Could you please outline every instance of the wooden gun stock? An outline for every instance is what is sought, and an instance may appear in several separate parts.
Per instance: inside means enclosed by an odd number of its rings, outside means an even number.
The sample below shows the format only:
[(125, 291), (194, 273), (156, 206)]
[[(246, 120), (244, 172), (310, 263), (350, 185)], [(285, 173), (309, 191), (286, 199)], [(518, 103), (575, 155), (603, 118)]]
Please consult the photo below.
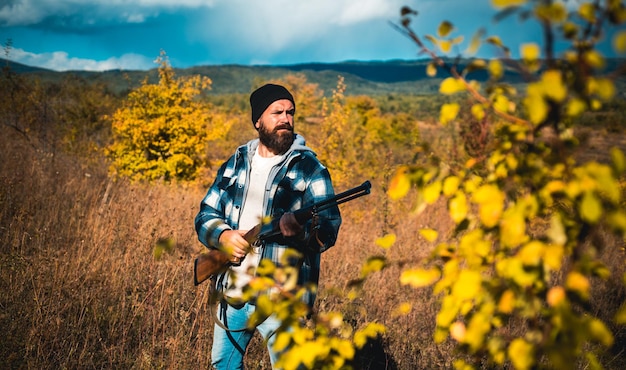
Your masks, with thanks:
[[(225, 252), (218, 249), (212, 249), (199, 255), (194, 262), (194, 285), (198, 285), (213, 276), (217, 276), (227, 270), (231, 265), (235, 265), (241, 262), (239, 258), (230, 256)], [(293, 212), (299, 223), (303, 224), (316, 213), (331, 207), (370, 193), (371, 185), (368, 180), (361, 185), (330, 198)], [(271, 232), (261, 235), (263, 224), (259, 224), (247, 232), (244, 237), (249, 244), (253, 244), (257, 239), (277, 234), (280, 230), (272, 230)]]
[[(227, 270), (231, 265), (235, 265), (241, 262), (240, 258), (231, 256), (221, 250), (211, 248), (210, 250), (199, 255), (194, 262), (194, 285), (198, 285), (213, 276), (217, 276)], [(244, 239), (251, 244), (255, 242), (258, 237), (262, 227), (262, 224), (258, 224), (244, 235)]]

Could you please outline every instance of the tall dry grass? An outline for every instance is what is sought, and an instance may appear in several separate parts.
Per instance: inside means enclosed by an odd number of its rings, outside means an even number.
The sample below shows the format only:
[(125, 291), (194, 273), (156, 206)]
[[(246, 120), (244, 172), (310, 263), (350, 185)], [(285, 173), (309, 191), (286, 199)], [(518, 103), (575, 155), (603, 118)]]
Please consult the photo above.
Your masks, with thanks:
[[(205, 188), (161, 185), (142, 186), (108, 180), (104, 165), (96, 161), (87, 166), (81, 159), (41, 152), (5, 127), (0, 128), (0, 222), (0, 283), (3, 294), (0, 298), (0, 364), (3, 368), (56, 369), (124, 368), (133, 369), (190, 369), (209, 368), (213, 325), (208, 310), (206, 284), (194, 288), (192, 281), (192, 260), (203, 248), (196, 239), (192, 223)], [(443, 204), (439, 204), (417, 217), (410, 217), (410, 203), (388, 203), (380, 185), (376, 183), (370, 196), (342, 205), (344, 223), (336, 246), (324, 254), (317, 310), (338, 311), (356, 328), (364, 322), (377, 321), (387, 326), (387, 335), (368, 345), (359, 355), (354, 367), (362, 369), (426, 369), (451, 367), (453, 350), (451, 343), (435, 344), (432, 339), (437, 306), (431, 291), (410, 289), (399, 284), (398, 279), (401, 269), (425, 260), (431, 247), (417, 235), (421, 227), (449, 227)], [(359, 277), (361, 264), (371, 255), (385, 255), (391, 266), (368, 280), (360, 297), (353, 301), (346, 299), (350, 281)], [(611, 284), (603, 285), (596, 297), (599, 312), (606, 309), (606, 317), (625, 298), (618, 274)], [(246, 362), (247, 369), (269, 369), (269, 362), (263, 343), (257, 335), (250, 347)], [(166, 237), (175, 241), (174, 250), (158, 259), (153, 256), (155, 244)], [(384, 250), (375, 245), (375, 239), (388, 232), (396, 233), (398, 240), (393, 248)], [(397, 316), (394, 311), (400, 302), (412, 302), (413, 308), (409, 315)], [(609, 260), (620, 261), (619, 248), (607, 248)]]

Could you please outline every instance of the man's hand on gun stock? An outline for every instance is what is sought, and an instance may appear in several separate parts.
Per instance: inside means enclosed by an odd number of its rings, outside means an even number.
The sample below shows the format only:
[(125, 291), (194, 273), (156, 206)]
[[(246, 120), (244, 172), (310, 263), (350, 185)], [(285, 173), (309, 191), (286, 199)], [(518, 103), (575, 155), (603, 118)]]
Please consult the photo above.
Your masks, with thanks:
[(250, 245), (244, 237), (247, 231), (245, 230), (226, 230), (221, 234), (219, 238), (219, 242), (230, 255), (238, 260), (244, 258), (250, 249)]

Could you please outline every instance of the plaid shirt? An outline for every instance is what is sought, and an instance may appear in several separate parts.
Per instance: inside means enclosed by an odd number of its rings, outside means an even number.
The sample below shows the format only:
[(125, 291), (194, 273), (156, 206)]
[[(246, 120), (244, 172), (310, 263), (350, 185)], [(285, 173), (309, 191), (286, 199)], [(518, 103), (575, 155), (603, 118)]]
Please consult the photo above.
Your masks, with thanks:
[[(277, 217), (286, 212), (292, 212), (301, 208), (334, 196), (334, 191), (329, 173), (326, 167), (321, 164), (312, 150), (305, 146), (304, 138), (297, 134), (294, 142), (282, 161), (273, 168), (265, 185), (264, 214)], [(249, 185), (250, 165), (259, 141), (255, 139), (240, 147), (236, 151), (219, 169), (215, 180), (200, 204), (200, 210), (195, 219), (195, 226), (199, 241), (209, 248), (217, 248), (219, 237), (223, 231), (238, 228), (240, 214)], [(299, 284), (317, 287), (320, 269), (320, 253), (334, 245), (341, 223), (340, 209), (336, 206), (320, 212), (318, 222), (314, 230), (311, 219), (304, 226), (304, 237), (285, 238), (280, 235), (266, 239), (263, 243), (262, 258), (271, 259), (276, 265), (281, 265), (281, 258), (286, 248), (296, 248), (303, 256), (300, 266)], [(311, 306), (315, 299), (315, 292), (311, 291), (302, 299)], [(260, 183), (252, 186), (262, 186)]]

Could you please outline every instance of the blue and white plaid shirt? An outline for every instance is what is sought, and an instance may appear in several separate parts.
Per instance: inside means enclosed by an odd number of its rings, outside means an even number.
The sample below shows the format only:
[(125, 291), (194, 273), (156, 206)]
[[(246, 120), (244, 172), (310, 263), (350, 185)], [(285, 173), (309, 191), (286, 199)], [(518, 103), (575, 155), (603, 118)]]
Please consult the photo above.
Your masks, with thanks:
[[(306, 146), (303, 136), (297, 135), (294, 142), (282, 161), (273, 168), (265, 185), (264, 215), (279, 217), (283, 212), (293, 212), (301, 208), (327, 199), (335, 195), (329, 172), (325, 166), (321, 164), (312, 150)], [(209, 248), (217, 248), (219, 237), (224, 230), (237, 229), (244, 199), (249, 186), (263, 186), (263, 184), (249, 184), (251, 161), (260, 140), (255, 139), (240, 147), (236, 151), (219, 169), (215, 180), (200, 204), (200, 210), (195, 219), (195, 226), (199, 241)], [(280, 265), (283, 252), (288, 248), (296, 248), (303, 256), (300, 266), (299, 285), (318, 284), (320, 269), (320, 253), (333, 246), (336, 241), (341, 222), (341, 217), (338, 207), (334, 206), (319, 212), (318, 225), (312, 231), (312, 222), (308, 221), (304, 226), (304, 237), (296, 238), (273, 237), (265, 240), (261, 258), (271, 259), (275, 264)], [(302, 299), (312, 307), (315, 298), (315, 292), (312, 291)]]

